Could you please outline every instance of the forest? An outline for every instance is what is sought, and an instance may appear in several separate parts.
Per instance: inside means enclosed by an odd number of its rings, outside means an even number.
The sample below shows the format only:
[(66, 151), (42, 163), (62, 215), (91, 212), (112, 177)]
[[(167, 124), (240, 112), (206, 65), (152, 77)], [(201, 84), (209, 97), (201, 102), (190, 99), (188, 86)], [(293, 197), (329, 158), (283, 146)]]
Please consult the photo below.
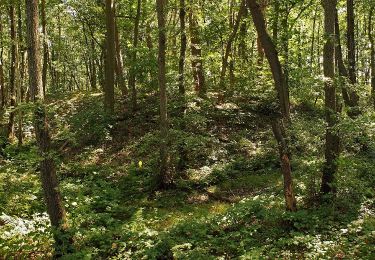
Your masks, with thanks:
[(205, 259), (375, 259), (375, 0), (0, 0), (0, 259)]

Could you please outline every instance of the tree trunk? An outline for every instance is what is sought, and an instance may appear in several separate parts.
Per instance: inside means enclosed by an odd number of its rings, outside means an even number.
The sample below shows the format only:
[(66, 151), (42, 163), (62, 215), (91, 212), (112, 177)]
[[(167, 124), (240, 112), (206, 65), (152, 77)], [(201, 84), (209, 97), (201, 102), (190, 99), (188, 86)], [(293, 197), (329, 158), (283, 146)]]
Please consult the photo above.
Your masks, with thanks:
[(186, 26), (186, 11), (185, 0), (180, 0), (180, 11), (179, 15), (180, 19), (180, 28), (181, 32), (180, 39), (181, 44), (180, 48), (179, 69), (179, 91), (180, 95), (184, 97), (186, 92), (185, 85), (185, 67), (186, 51), (187, 47)]
[[(355, 37), (354, 6), (354, 0), (347, 0), (347, 39), (348, 61), (349, 66), (348, 70), (349, 78), (352, 85), (353, 86), (357, 83), (356, 70), (356, 50)], [(355, 91), (351, 89), (350, 93), (350, 97), (352, 106), (357, 107), (358, 107), (359, 98)]]
[[(23, 47), (20, 47), (20, 53), (19, 82), (19, 88), (18, 101), (20, 105), (24, 100), (24, 92), (25, 86), (24, 88), (25, 72), (25, 53), (26, 53)], [(22, 23), (22, 19), (21, 4), (19, 1), (18, 6), (18, 35), (20, 46), (24, 46), (23, 30)], [(20, 108), (18, 115), (18, 134), (17, 136), (18, 140), (18, 144), (19, 146), (23, 144), (23, 112)]]
[(91, 77), (90, 84), (93, 91), (97, 90), (97, 72), (96, 67), (97, 69), (96, 63), (95, 51), (96, 52), (95, 46), (95, 42), (93, 38), (91, 40), (91, 73)]
[(313, 72), (313, 66), (315, 54), (314, 52), (315, 48), (315, 37), (316, 23), (318, 10), (318, 6), (317, 6), (314, 12), (313, 25), (312, 32), (312, 36), (310, 52), (310, 71)]
[(334, 84), (335, 70), (334, 58), (335, 42), (335, 12), (337, 1), (335, 0), (323, 0), (324, 16), (324, 27), (326, 40), (323, 53), (323, 62), (325, 81), (325, 97), (326, 119), (327, 124), (326, 135), (325, 160), (322, 179), (321, 192), (324, 194), (335, 192), (334, 181), (335, 177), (334, 177), (337, 170), (337, 159), (339, 155), (339, 136), (334, 132), (334, 128), (337, 124), (336, 89)]
[(126, 85), (124, 73), (123, 59), (120, 42), (120, 37), (119, 33), (117, 20), (115, 18), (115, 39), (116, 59), (116, 73), (117, 77), (118, 85), (121, 91), (122, 96), (125, 100), (128, 94), (128, 90)]
[(48, 53), (49, 55), (48, 48), (47, 38), (46, 21), (45, 2), (45, 0), (41, 0), (41, 22), (42, 26), (43, 42), (43, 57), (42, 76), (42, 85), (43, 93), (44, 97), (46, 93), (47, 79), (48, 59)]
[(116, 61), (115, 52), (115, 19), (114, 4), (114, 0), (106, 0), (105, 3), (106, 30), (106, 45), (105, 68), (105, 73), (104, 106), (106, 112), (112, 115), (114, 112), (114, 87), (115, 65), (115, 59)]
[(11, 60), (10, 67), (9, 88), (10, 102), (11, 112), (9, 113), (8, 132), (8, 139), (13, 141), (14, 136), (15, 114), (14, 110), (16, 106), (16, 96), (18, 65), (18, 56), (17, 58), (18, 50), (18, 46), (17, 41), (16, 30), (15, 13), (14, 6), (12, 3), (9, 7), (10, 30), (11, 48)]
[[(264, 58), (264, 50), (262, 44), (262, 42), (259, 36), (258, 35), (257, 42), (258, 60), (258, 65), (262, 65)], [(261, 11), (264, 18), (265, 19), (264, 15), (266, 11), (268, 3), (268, 0), (258, 0), (259, 2), (259, 6)], [(267, 23), (265, 21), (265, 27), (267, 27)]]
[(194, 0), (190, 0), (189, 24), (191, 42), (192, 68), (194, 83), (195, 90), (201, 98), (206, 96), (206, 91), (204, 71), (203, 64), (201, 46), (202, 48), (199, 32), (199, 28), (197, 16), (194, 13)]
[(43, 158), (40, 164), (41, 181), (48, 212), (52, 227), (57, 230), (54, 232), (55, 244), (55, 253), (56, 257), (62, 256), (63, 252), (70, 251), (69, 246), (71, 242), (70, 237), (67, 232), (66, 217), (62, 199), (60, 194), (58, 180), (56, 174), (56, 170), (51, 151), (51, 142), (45, 107), (43, 103), (42, 85), (40, 67), (39, 36), (38, 27), (39, 23), (38, 12), (38, 0), (25, 0), (26, 4), (27, 37), (28, 55), (28, 66), (30, 90), (31, 98), (37, 107), (34, 114), (34, 122), (36, 137), (41, 158)]
[(274, 15), (274, 19), (272, 24), (273, 40), (273, 41), (277, 47), (278, 38), (279, 26), (280, 2), (278, 1), (273, 1)]
[(297, 209), (296, 201), (295, 196), (293, 190), (293, 184), (292, 177), (290, 160), (289, 149), (287, 141), (286, 134), (282, 120), (278, 119), (274, 119), (272, 123), (272, 129), (275, 137), (278, 143), (279, 149), (280, 162), (283, 175), (284, 183), (284, 195), (286, 206), (287, 211), (296, 211)]
[(0, 85), (1, 103), (1, 108), (2, 110), (5, 106), (6, 99), (5, 96), (6, 96), (4, 77), (3, 58), (4, 45), (3, 40), (3, 27), (2, 22), (3, 24), (1, 17), (2, 19), (1, 9), (0, 12)]
[[(343, 77), (344, 79), (349, 81), (349, 77), (348, 72), (345, 66), (343, 59), (341, 43), (340, 34), (340, 30), (338, 16), (337, 8), (336, 7), (335, 14), (335, 33), (336, 37), (335, 52), (335, 57), (340, 77)], [(350, 107), (352, 106), (346, 85), (346, 83), (342, 84), (342, 93), (344, 102), (346, 106)]]
[(222, 67), (220, 77), (220, 90), (224, 90), (225, 88), (225, 78), (228, 65), (228, 58), (232, 50), (232, 45), (237, 35), (237, 34), (244, 11), (246, 8), (245, 0), (242, 0), (240, 8), (235, 22), (233, 26), (232, 32), (228, 39), (228, 41), (225, 49), (225, 53), (223, 57), (222, 63)]
[(276, 91), (277, 91), (280, 104), (280, 108), (284, 118), (289, 118), (290, 113), (289, 102), (289, 97), (286, 85), (284, 74), (279, 60), (277, 51), (275, 46), (271, 39), (266, 30), (265, 21), (261, 10), (259, 6), (256, 1), (252, 0), (247, 0), (248, 6), (250, 9), (255, 26), (259, 37), (262, 43), (267, 58), (271, 68), (272, 73), (275, 83)]
[[(180, 42), (181, 46), (180, 46), (179, 69), (179, 76), (178, 80), (179, 82), (180, 108), (180, 128), (184, 131), (186, 126), (184, 117), (186, 109), (186, 103), (185, 96), (186, 92), (185, 85), (185, 64), (187, 44), (186, 29), (186, 9), (185, 0), (180, 0), (180, 9), (179, 13), (180, 23)], [(186, 167), (187, 157), (187, 152), (185, 148), (185, 144), (183, 141), (179, 146), (179, 156), (180, 156), (178, 164), (178, 171), (180, 172), (184, 171)]]
[(375, 12), (375, 6), (374, 6), (370, 9), (369, 18), (369, 26), (368, 33), (369, 39), (371, 46), (371, 51), (370, 56), (371, 62), (370, 60), (371, 66), (371, 83), (372, 99), (373, 105), (375, 109), (375, 43), (374, 36), (375, 32), (374, 31), (373, 20), (373, 16)]
[(166, 188), (172, 184), (172, 177), (170, 173), (169, 164), (169, 153), (168, 148), (169, 134), (169, 130), (167, 110), (167, 101), (166, 78), (166, 35), (165, 10), (166, 0), (156, 0), (157, 13), (158, 23), (158, 41), (159, 45), (158, 56), (158, 76), (160, 96), (160, 134), (161, 132), (160, 141), (160, 170), (158, 175), (157, 182), (158, 187), (163, 189)]
[[(247, 4), (250, 10), (256, 29), (267, 59), (271, 68), (274, 80), (274, 83), (279, 97), (280, 109), (283, 119), (289, 120), (289, 101), (286, 94), (285, 87), (286, 87), (284, 75), (275, 46), (266, 30), (265, 21), (260, 7), (255, 0), (247, 0)], [(284, 129), (283, 120), (278, 118), (277, 117), (272, 119), (272, 129), (279, 146), (280, 163), (284, 179), (284, 191), (286, 206), (286, 210), (291, 211), (296, 211), (296, 201), (293, 190), (290, 161), (289, 148), (287, 142), (287, 135)]]
[(136, 16), (134, 22), (133, 44), (133, 50), (131, 54), (131, 62), (129, 74), (129, 87), (132, 93), (131, 101), (133, 110), (134, 112), (137, 108), (137, 99), (136, 78), (136, 68), (137, 56), (137, 52), (139, 33), (139, 27), (141, 15), (141, 0), (137, 0), (137, 9)]
[[(240, 39), (239, 40), (238, 51), (239, 55), (242, 60), (247, 60), (248, 58), (246, 39), (247, 35), (247, 21), (244, 19), (243, 18), (239, 31), (240, 29), (239, 35)], [(246, 17), (247, 17), (248, 13), (247, 8), (245, 8), (243, 16)]]

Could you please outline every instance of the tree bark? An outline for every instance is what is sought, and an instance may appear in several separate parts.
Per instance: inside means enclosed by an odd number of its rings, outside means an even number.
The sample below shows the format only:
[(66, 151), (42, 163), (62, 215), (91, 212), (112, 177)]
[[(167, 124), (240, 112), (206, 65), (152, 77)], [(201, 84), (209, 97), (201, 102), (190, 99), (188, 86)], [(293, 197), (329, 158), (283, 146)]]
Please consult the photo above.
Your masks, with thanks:
[(115, 55), (115, 19), (114, 4), (114, 0), (106, 0), (105, 3), (106, 30), (106, 45), (105, 68), (105, 86), (104, 93), (104, 107), (106, 112), (112, 115), (114, 112), (114, 87), (115, 65), (116, 58)]
[(180, 11), (179, 15), (180, 19), (180, 29), (181, 33), (180, 38), (180, 44), (181, 44), (180, 48), (179, 69), (179, 79), (178, 77), (179, 85), (179, 91), (180, 95), (184, 97), (186, 92), (185, 85), (185, 67), (186, 51), (187, 47), (186, 26), (186, 9), (185, 0), (180, 0)]
[[(284, 120), (289, 120), (289, 101), (286, 94), (285, 87), (286, 86), (282, 68), (279, 59), (275, 46), (266, 30), (265, 21), (262, 11), (256, 0), (247, 0), (247, 4), (250, 10), (256, 29), (267, 59), (271, 68), (277, 93), (278, 93), (280, 105), (280, 111)], [(291, 211), (297, 211), (296, 202), (293, 190), (290, 161), (289, 148), (287, 142), (287, 135), (283, 124), (283, 120), (276, 117), (272, 119), (272, 128), (275, 138), (278, 142), (281, 168), (284, 180), (284, 193), (286, 206), (286, 210)]]
[(11, 51), (10, 75), (9, 78), (9, 88), (10, 102), (11, 112), (9, 113), (8, 132), (8, 139), (13, 141), (15, 135), (14, 131), (15, 121), (15, 112), (14, 110), (16, 106), (16, 96), (18, 65), (18, 58), (17, 56), (18, 52), (18, 48), (16, 32), (15, 11), (14, 5), (10, 3), (9, 9), (10, 29)]
[(118, 27), (118, 23), (116, 19), (115, 20), (115, 39), (116, 59), (116, 72), (118, 85), (121, 91), (122, 96), (125, 100), (128, 94), (128, 91), (125, 80), (124, 71), (123, 61), (123, 57), (121, 49), (120, 38)]
[(284, 118), (289, 118), (290, 113), (289, 100), (289, 95), (286, 86), (285, 78), (280, 62), (276, 48), (270, 37), (267, 32), (265, 24), (265, 20), (260, 7), (255, 0), (246, 0), (249, 8), (259, 37), (262, 43), (267, 58), (271, 68), (272, 73), (275, 83), (276, 91), (277, 91), (280, 104), (281, 111)]
[(337, 123), (336, 90), (334, 83), (335, 71), (334, 57), (335, 43), (335, 11), (337, 3), (337, 0), (323, 0), (322, 2), (324, 10), (324, 27), (326, 39), (323, 52), (323, 62), (325, 81), (325, 98), (326, 120), (327, 125), (326, 134), (325, 159), (326, 160), (324, 165), (322, 178), (321, 191), (323, 194), (334, 193), (336, 190), (334, 186), (335, 174), (337, 171), (337, 159), (339, 155), (339, 138), (334, 129)]
[[(185, 0), (180, 0), (180, 8), (179, 12), (180, 24), (180, 46), (179, 69), (179, 75), (178, 80), (180, 103), (180, 126), (181, 130), (185, 131), (185, 119), (184, 119), (186, 108), (186, 100), (185, 96), (186, 92), (185, 83), (185, 65), (187, 45), (186, 28), (186, 7)], [(186, 167), (187, 157), (187, 152), (185, 148), (185, 142), (181, 142), (179, 146), (179, 156), (180, 156), (178, 164), (178, 169), (180, 172), (184, 171)]]
[(41, 0), (41, 22), (42, 26), (43, 42), (43, 57), (42, 76), (42, 84), (43, 94), (45, 97), (46, 93), (47, 79), (48, 59), (49, 53), (48, 48), (47, 37), (46, 20), (45, 1), (46, 0)]
[(232, 45), (237, 35), (241, 20), (244, 14), (244, 11), (246, 8), (245, 0), (242, 0), (240, 8), (235, 22), (233, 26), (232, 32), (228, 39), (228, 41), (226, 45), (225, 51), (222, 62), (222, 67), (220, 77), (220, 89), (223, 90), (225, 89), (225, 78), (228, 65), (228, 58), (232, 50)]
[(274, 42), (276, 46), (278, 41), (279, 25), (280, 7), (280, 2), (278, 1), (273, 1), (274, 15), (274, 19), (272, 24), (273, 42)]
[(374, 36), (375, 32), (374, 31), (373, 20), (373, 16), (375, 12), (375, 6), (374, 6), (370, 9), (369, 16), (369, 24), (368, 33), (369, 39), (371, 46), (370, 58), (371, 70), (371, 83), (372, 99), (373, 105), (375, 109), (375, 43)]
[(129, 74), (129, 87), (132, 93), (131, 104), (132, 102), (132, 108), (134, 112), (137, 108), (137, 99), (136, 78), (136, 68), (137, 56), (137, 52), (139, 33), (139, 27), (141, 16), (141, 0), (137, 0), (137, 9), (136, 16), (134, 20), (133, 44), (133, 50), (131, 54), (131, 64)]
[(189, 24), (190, 33), (191, 47), (192, 70), (193, 74), (195, 90), (200, 97), (205, 97), (206, 95), (205, 77), (202, 56), (202, 52), (201, 47), (202, 49), (201, 41), (199, 33), (199, 28), (197, 16), (194, 13), (194, 0), (190, 0)]
[(166, 77), (166, 31), (165, 12), (166, 0), (156, 0), (156, 4), (158, 24), (158, 41), (159, 45), (158, 52), (158, 76), (160, 96), (160, 134), (161, 132), (160, 141), (160, 169), (159, 173), (157, 177), (157, 184), (158, 188), (164, 189), (169, 187), (172, 183), (172, 178), (171, 173), (169, 167), (169, 153), (168, 148), (169, 134), (169, 130), (167, 108), (167, 100)]
[(4, 78), (3, 58), (4, 45), (3, 40), (3, 35), (2, 14), (0, 9), (0, 85), (1, 103), (1, 108), (2, 110), (5, 106), (6, 100), (6, 94)]
[(39, 36), (38, 27), (39, 23), (38, 6), (38, 0), (25, 0), (26, 6), (27, 37), (28, 55), (28, 66), (31, 100), (35, 103), (36, 107), (34, 115), (34, 122), (36, 137), (39, 148), (40, 155), (42, 159), (40, 165), (41, 181), (48, 212), (52, 227), (57, 231), (54, 232), (55, 244), (55, 256), (58, 257), (62, 256), (63, 252), (70, 251), (71, 237), (67, 234), (66, 216), (59, 188), (58, 180), (56, 174), (56, 167), (51, 152), (51, 141), (48, 122), (43, 99), (40, 65), (39, 40)]
[(97, 70), (95, 53), (96, 51), (95, 46), (95, 42), (93, 38), (91, 40), (91, 63), (90, 61), (91, 67), (91, 77), (90, 84), (93, 91), (97, 90)]
[[(343, 77), (344, 79), (349, 81), (349, 77), (348, 72), (345, 66), (343, 59), (341, 43), (340, 35), (340, 31), (337, 7), (335, 10), (335, 33), (336, 37), (335, 52), (335, 57), (340, 77)], [(352, 106), (349, 94), (344, 82), (342, 89), (342, 93), (344, 102), (346, 106), (350, 107)]]
[(318, 6), (317, 6), (314, 12), (313, 25), (312, 32), (312, 36), (310, 52), (310, 71), (313, 72), (313, 66), (315, 54), (314, 52), (315, 48), (315, 37), (316, 23), (318, 10)]
[(285, 129), (282, 120), (278, 119), (274, 119), (272, 123), (272, 129), (276, 140), (277, 140), (279, 148), (279, 152), (281, 168), (283, 174), (284, 186), (284, 194), (286, 209), (289, 211), (297, 211), (297, 206), (296, 201), (293, 189), (293, 185), (291, 167), (290, 160), (289, 149), (287, 141)]
[[(262, 41), (259, 36), (257, 39), (257, 43), (258, 59), (258, 65), (262, 65), (264, 58), (264, 50), (262, 45)], [(264, 18), (265, 19), (264, 15), (266, 11), (268, 3), (268, 0), (259, 0), (259, 6), (261, 11)], [(265, 27), (267, 27), (267, 23), (265, 21)]]
[[(25, 53), (26, 53), (23, 47), (21, 46), (24, 46), (23, 29), (22, 24), (22, 19), (21, 2), (19, 2), (18, 5), (18, 35), (19, 43), (21, 47), (19, 49), (20, 60), (19, 73), (19, 84), (18, 103), (21, 104), (24, 100), (24, 92), (25, 86), (24, 88), (25, 70)], [(18, 140), (18, 144), (19, 146), (23, 144), (23, 111), (20, 109), (18, 113), (18, 132), (17, 136)]]
[[(348, 62), (349, 66), (348, 70), (349, 78), (352, 85), (353, 86), (357, 83), (356, 70), (356, 54), (355, 31), (355, 21), (354, 4), (354, 0), (347, 0), (347, 40)], [(358, 107), (359, 98), (355, 91), (351, 90), (349, 94), (350, 94), (351, 103), (353, 107)]]

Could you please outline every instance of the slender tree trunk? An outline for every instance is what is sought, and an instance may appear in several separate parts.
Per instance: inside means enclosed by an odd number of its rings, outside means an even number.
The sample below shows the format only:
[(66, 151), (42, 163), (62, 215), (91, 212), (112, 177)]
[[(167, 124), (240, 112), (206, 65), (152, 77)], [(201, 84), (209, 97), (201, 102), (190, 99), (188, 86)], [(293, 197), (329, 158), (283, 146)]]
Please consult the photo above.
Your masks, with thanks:
[[(180, 46), (179, 69), (179, 76), (178, 81), (179, 81), (180, 107), (180, 124), (181, 130), (185, 130), (185, 121), (184, 117), (186, 109), (186, 103), (185, 96), (186, 92), (185, 83), (185, 63), (187, 46), (186, 27), (186, 9), (185, 0), (180, 0), (180, 9), (179, 13), (180, 23), (180, 42), (181, 46)], [(187, 152), (185, 148), (185, 144), (183, 141), (179, 146), (179, 154), (180, 156), (178, 165), (178, 169), (180, 172), (184, 171), (186, 167), (187, 157)]]
[[(262, 42), (259, 36), (258, 35), (257, 42), (258, 60), (258, 65), (262, 65), (263, 64), (264, 56), (264, 50), (262, 44)], [(264, 19), (265, 19), (264, 15), (266, 11), (268, 3), (268, 0), (258, 0), (259, 2), (260, 9), (263, 15)], [(267, 23), (265, 21), (265, 27), (267, 27)]]
[(312, 73), (313, 69), (313, 66), (315, 54), (314, 52), (315, 48), (315, 37), (316, 23), (318, 10), (318, 6), (317, 6), (314, 12), (313, 25), (312, 32), (312, 36), (310, 52), (310, 70)]
[[(57, 64), (60, 65), (61, 63), (61, 58), (60, 51), (62, 48), (62, 40), (61, 42), (62, 37), (61, 20), (60, 14), (57, 15), (57, 20), (58, 34), (59, 36), (57, 44), (57, 50), (55, 50), (55, 56)], [(55, 71), (56, 77), (55, 75), (56, 82), (56, 86), (61, 90), (62, 87), (61, 82), (61, 74), (60, 69), (55, 67)]]
[(116, 58), (116, 72), (118, 84), (121, 91), (122, 96), (125, 100), (128, 94), (128, 90), (126, 85), (124, 73), (123, 59), (120, 42), (120, 37), (119, 33), (117, 20), (115, 18), (115, 38)]
[(277, 91), (280, 104), (280, 108), (284, 117), (289, 118), (290, 113), (288, 92), (286, 88), (286, 84), (284, 74), (279, 60), (277, 51), (275, 46), (267, 32), (263, 15), (259, 6), (254, 0), (247, 0), (248, 6), (250, 9), (255, 26), (258, 33), (258, 36), (262, 43), (267, 58), (269, 62), (275, 83), (276, 91)]
[(96, 64), (96, 60), (95, 53), (96, 53), (95, 42), (93, 38), (91, 40), (91, 63), (90, 61), (91, 69), (91, 77), (90, 84), (93, 91), (97, 90), (97, 74), (96, 76), (97, 71), (96, 68), (97, 68)]
[(375, 109), (375, 46), (374, 33), (375, 35), (373, 21), (373, 16), (375, 13), (375, 6), (374, 6), (370, 9), (369, 18), (369, 24), (368, 33), (369, 39), (371, 46), (370, 60), (371, 68), (371, 83), (372, 99), (373, 105)]
[(85, 86), (86, 84), (86, 91), (89, 91), (91, 84), (92, 73), (91, 68), (92, 59), (91, 48), (90, 50), (91, 45), (89, 44), (86, 27), (84, 22), (82, 22), (82, 30), (86, 47), (87, 49), (82, 58), (83, 59), (85, 63), (86, 75)]
[(289, 4), (288, 1), (282, 9), (283, 11), (282, 15), (281, 24), (282, 32), (280, 41), (281, 53), (283, 58), (283, 62), (282, 67), (284, 71), (284, 74), (287, 94), (289, 97), (289, 41), (290, 37), (289, 32), (290, 34), (289, 27), (289, 15), (290, 11), (289, 8)]
[(9, 7), (10, 30), (11, 48), (11, 62), (10, 66), (9, 87), (10, 100), (11, 112), (9, 113), (8, 134), (8, 139), (11, 140), (14, 138), (15, 132), (14, 134), (15, 118), (15, 112), (14, 110), (16, 106), (16, 96), (18, 65), (18, 58), (17, 56), (18, 52), (18, 48), (16, 32), (15, 9), (12, 3)]
[(106, 28), (106, 45), (105, 68), (105, 78), (104, 101), (104, 105), (106, 112), (112, 115), (114, 112), (114, 86), (115, 64), (115, 19), (114, 4), (114, 0), (106, 0), (105, 3)]
[(1, 103), (1, 108), (2, 110), (5, 106), (6, 99), (5, 98), (6, 94), (4, 81), (4, 77), (3, 58), (3, 53), (4, 49), (3, 36), (2, 14), (0, 9), (0, 85)]
[(141, 16), (141, 0), (137, 0), (137, 9), (136, 16), (134, 22), (133, 44), (133, 50), (131, 56), (131, 63), (129, 77), (129, 88), (131, 89), (132, 95), (131, 101), (133, 110), (134, 112), (137, 108), (137, 99), (136, 78), (136, 68), (137, 56), (137, 52), (139, 33), (139, 27)]
[(42, 76), (42, 85), (43, 93), (44, 97), (46, 93), (47, 79), (48, 59), (49, 54), (48, 47), (47, 39), (46, 20), (45, 1), (46, 0), (41, 0), (41, 22), (42, 26), (43, 42), (43, 57)]
[[(240, 30), (239, 35), (240, 35), (239, 40), (238, 51), (239, 55), (242, 60), (247, 60), (248, 58), (246, 39), (247, 35), (247, 24), (246, 20), (243, 19), (239, 30)], [(243, 16), (247, 18), (248, 12), (247, 8), (245, 8)]]
[(220, 89), (223, 90), (225, 89), (225, 78), (228, 65), (228, 58), (232, 50), (232, 45), (237, 35), (237, 34), (244, 11), (246, 8), (245, 0), (241, 0), (241, 4), (235, 23), (234, 23), (231, 35), (229, 36), (222, 62), (222, 66), (220, 78)]
[(247, 4), (250, 10), (256, 29), (267, 59), (271, 68), (277, 93), (279, 98), (280, 105), (280, 109), (283, 119), (276, 118), (278, 117), (272, 118), (272, 127), (275, 138), (277, 140), (279, 147), (280, 162), (284, 180), (284, 193), (286, 205), (286, 209), (289, 211), (297, 211), (296, 202), (293, 190), (290, 162), (289, 148), (287, 142), (287, 135), (284, 129), (283, 120), (289, 120), (289, 101), (285, 92), (286, 84), (283, 72), (275, 46), (266, 30), (265, 21), (260, 7), (255, 0), (247, 0)]
[[(335, 33), (336, 37), (335, 52), (335, 57), (340, 77), (343, 77), (344, 79), (349, 81), (349, 77), (348, 72), (345, 66), (343, 59), (341, 43), (340, 34), (340, 30), (338, 16), (337, 8), (336, 7), (335, 14)], [(350, 99), (347, 88), (346, 87), (346, 83), (342, 84), (342, 93), (344, 102), (346, 106), (350, 107), (352, 106), (350, 100)]]
[(181, 32), (180, 39), (181, 44), (180, 48), (179, 69), (179, 91), (180, 95), (184, 98), (186, 90), (185, 87), (185, 66), (186, 52), (187, 46), (186, 25), (186, 11), (185, 0), (180, 0), (180, 11), (179, 15), (180, 19), (180, 28)]
[(337, 115), (336, 90), (334, 82), (335, 72), (334, 56), (335, 44), (335, 12), (337, 1), (335, 0), (323, 0), (324, 16), (324, 26), (326, 41), (324, 46), (323, 57), (324, 61), (323, 61), (325, 81), (325, 99), (326, 117), (327, 127), (326, 131), (325, 164), (324, 164), (322, 180), (321, 191), (324, 194), (335, 192), (334, 182), (337, 169), (337, 159), (339, 155), (339, 138), (334, 129), (337, 123)]
[[(354, 4), (354, 0), (347, 0), (347, 42), (348, 58), (348, 62), (349, 66), (348, 71), (350, 81), (353, 86), (357, 83), (356, 70), (356, 55), (355, 32), (355, 25)], [(350, 94), (350, 98), (352, 106), (354, 107), (358, 107), (359, 98), (355, 91), (351, 90), (349, 94)], [(354, 112), (354, 114), (359, 114), (356, 112)]]
[(41, 180), (48, 212), (52, 227), (58, 231), (54, 233), (55, 243), (55, 256), (59, 257), (68, 250), (71, 241), (67, 232), (66, 217), (62, 199), (60, 194), (58, 180), (56, 174), (56, 167), (51, 152), (51, 142), (48, 123), (43, 98), (40, 66), (39, 37), (38, 27), (39, 23), (38, 12), (38, 0), (25, 0), (26, 4), (27, 37), (28, 55), (28, 66), (30, 90), (32, 101), (36, 104), (37, 108), (35, 109), (34, 120), (36, 137), (39, 148), (41, 158), (43, 158), (40, 164)]
[(278, 38), (279, 28), (279, 26), (280, 2), (278, 1), (273, 1), (274, 15), (274, 19), (272, 24), (273, 40), (273, 41), (277, 47)]
[[(21, 4), (19, 1), (18, 6), (18, 35), (19, 41), (21, 48), (19, 48), (20, 50), (20, 58), (19, 79), (19, 90), (18, 101), (20, 105), (24, 100), (24, 92), (25, 86), (24, 88), (25, 70), (25, 52), (23, 47), (24, 45), (23, 31), (22, 24), (22, 19)], [(23, 112), (20, 108), (18, 115), (18, 144), (19, 146), (23, 144)]]
[(272, 128), (274, 136), (278, 143), (281, 169), (283, 174), (284, 186), (284, 195), (286, 206), (287, 211), (297, 211), (297, 206), (296, 201), (293, 189), (293, 184), (291, 168), (289, 149), (286, 136), (287, 136), (282, 120), (278, 119), (274, 119), (272, 123)]
[(193, 5), (195, 0), (190, 0), (189, 24), (191, 42), (192, 68), (195, 90), (201, 98), (206, 96), (205, 76), (204, 72), (202, 56), (202, 52), (201, 48), (202, 48), (197, 17), (194, 13), (194, 9)]
[(173, 180), (171, 174), (169, 167), (169, 153), (168, 148), (169, 134), (169, 130), (167, 110), (167, 101), (166, 78), (166, 31), (165, 12), (166, 0), (156, 0), (157, 15), (158, 21), (158, 41), (159, 45), (158, 58), (158, 76), (160, 96), (160, 134), (161, 132), (160, 141), (160, 169), (157, 180), (157, 184), (159, 188), (166, 188), (170, 186)]

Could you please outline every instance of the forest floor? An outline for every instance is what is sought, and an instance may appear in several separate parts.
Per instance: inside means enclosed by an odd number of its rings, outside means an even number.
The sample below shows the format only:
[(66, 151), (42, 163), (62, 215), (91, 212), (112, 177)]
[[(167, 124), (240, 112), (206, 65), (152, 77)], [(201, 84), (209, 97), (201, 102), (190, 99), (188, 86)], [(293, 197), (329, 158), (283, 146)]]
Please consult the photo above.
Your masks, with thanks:
[[(295, 213), (286, 213), (284, 209), (283, 182), (279, 167), (277, 148), (270, 128), (262, 116), (250, 112), (248, 100), (216, 105), (200, 100), (190, 100), (185, 118), (187, 123), (185, 131), (178, 130), (179, 121), (173, 115), (178, 111), (176, 103), (171, 103), (171, 165), (174, 170), (178, 162), (178, 150), (182, 140), (188, 152), (187, 171), (183, 174), (175, 173), (174, 188), (163, 191), (155, 191), (153, 181), (157, 170), (158, 158), (158, 116), (157, 95), (143, 98), (136, 113), (122, 112), (118, 106), (118, 117), (109, 119), (102, 112), (101, 95), (76, 93), (64, 99), (50, 99), (50, 117), (61, 188), (71, 230), (74, 234), (75, 253), (65, 259), (297, 259), (375, 259), (375, 163), (375, 149), (371, 143), (364, 153), (359, 145), (348, 141), (353, 136), (342, 134), (346, 145), (339, 162), (338, 193), (330, 203), (322, 205), (317, 203), (324, 147), (324, 122), (318, 108), (294, 107), (291, 127), (292, 167), (299, 211)], [(2, 151), (0, 163), (0, 259), (46, 259), (52, 256), (52, 236), (49, 230), (37, 170), (39, 157), (35, 145), (31, 138), (31, 118), (26, 117), (24, 124), (26, 140), (24, 145), (8, 144)]]

